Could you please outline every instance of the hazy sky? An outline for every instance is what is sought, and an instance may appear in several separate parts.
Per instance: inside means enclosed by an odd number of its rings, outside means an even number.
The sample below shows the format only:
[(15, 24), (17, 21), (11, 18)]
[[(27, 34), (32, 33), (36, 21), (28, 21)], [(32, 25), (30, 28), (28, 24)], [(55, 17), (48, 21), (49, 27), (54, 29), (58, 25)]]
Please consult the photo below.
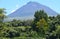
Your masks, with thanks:
[(0, 8), (6, 8), (7, 15), (8, 14), (9, 14), (13, 12), (17, 9), (28, 3), (30, 1), (37, 2), (44, 5), (49, 7), (58, 13), (60, 13), (60, 0), (0, 0)]

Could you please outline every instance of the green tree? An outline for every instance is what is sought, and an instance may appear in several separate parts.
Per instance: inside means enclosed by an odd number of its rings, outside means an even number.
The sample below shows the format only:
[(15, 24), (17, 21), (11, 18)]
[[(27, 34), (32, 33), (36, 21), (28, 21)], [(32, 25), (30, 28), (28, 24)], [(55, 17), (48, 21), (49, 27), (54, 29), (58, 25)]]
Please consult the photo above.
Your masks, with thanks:
[(5, 13), (6, 13), (4, 8), (0, 8), (0, 22), (4, 22), (3, 21), (5, 17)]
[(36, 11), (34, 15), (35, 18), (34, 19), (33, 25), (32, 26), (33, 30), (36, 30), (36, 24), (40, 19), (44, 18), (44, 19), (47, 23), (48, 19), (48, 16), (44, 10), (39, 10), (41, 11)]
[(47, 34), (49, 30), (49, 28), (48, 23), (43, 19), (45, 18), (43, 18), (39, 20), (36, 25), (38, 25), (36, 27), (38, 28), (38, 32), (41, 32), (41, 34)]
[(60, 15), (57, 15), (56, 17), (60, 22)]
[(3, 21), (5, 17), (5, 9), (4, 8), (0, 8), (0, 36), (3, 35), (1, 33), (4, 33), (2, 31), (4, 27)]
[(56, 33), (58, 38), (60, 39), (60, 26), (57, 26)]
[(43, 18), (47, 21), (48, 20), (48, 16), (44, 10), (39, 10), (41, 11), (36, 11), (34, 17), (36, 18), (33, 20), (38, 21)]

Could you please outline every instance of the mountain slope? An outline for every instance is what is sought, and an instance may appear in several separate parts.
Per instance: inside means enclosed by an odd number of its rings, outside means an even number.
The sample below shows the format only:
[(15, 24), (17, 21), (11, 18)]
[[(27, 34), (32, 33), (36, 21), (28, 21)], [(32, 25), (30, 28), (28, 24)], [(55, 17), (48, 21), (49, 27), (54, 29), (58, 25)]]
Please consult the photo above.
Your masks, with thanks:
[(28, 2), (27, 4), (22, 7), (18, 9), (14, 12), (8, 15), (8, 17), (13, 17), (11, 18), (20, 17), (25, 18), (26, 16), (26, 18), (30, 17), (33, 18), (35, 13), (35, 11), (39, 10), (43, 10), (50, 16), (56, 16), (57, 14), (57, 13), (48, 7), (38, 3), (34, 2)]

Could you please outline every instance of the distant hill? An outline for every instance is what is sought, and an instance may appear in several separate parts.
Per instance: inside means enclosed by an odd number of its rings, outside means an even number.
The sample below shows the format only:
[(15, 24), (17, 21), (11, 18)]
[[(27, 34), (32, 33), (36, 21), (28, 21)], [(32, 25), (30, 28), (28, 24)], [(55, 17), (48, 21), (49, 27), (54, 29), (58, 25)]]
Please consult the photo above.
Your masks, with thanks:
[(27, 19), (25, 18), (29, 19), (29, 17), (32, 18), (34, 17), (35, 11), (39, 10), (43, 10), (50, 16), (57, 16), (55, 15), (59, 14), (50, 8), (44, 5), (40, 4), (36, 2), (28, 2), (27, 4), (18, 9), (14, 12), (8, 15), (8, 17), (15, 18), (19, 17), (17, 18), (22, 17), (19, 19), (23, 18)]

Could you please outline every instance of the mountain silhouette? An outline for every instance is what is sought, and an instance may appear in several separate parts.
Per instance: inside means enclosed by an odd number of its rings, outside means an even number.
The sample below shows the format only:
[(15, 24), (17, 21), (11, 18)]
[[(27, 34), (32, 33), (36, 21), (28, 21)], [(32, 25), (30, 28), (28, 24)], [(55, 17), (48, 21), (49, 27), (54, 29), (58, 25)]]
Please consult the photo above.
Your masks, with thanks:
[(12, 13), (8, 15), (8, 17), (15, 18), (19, 17), (17, 18), (22, 17), (19, 19), (23, 18), (27, 18), (25, 19), (29, 18), (33, 18), (36, 11), (39, 10), (37, 11), (42, 10), (43, 10), (50, 16), (56, 16), (57, 14), (57, 12), (56, 12), (50, 8), (46, 6), (36, 2), (28, 2), (27, 4), (21, 7)]

